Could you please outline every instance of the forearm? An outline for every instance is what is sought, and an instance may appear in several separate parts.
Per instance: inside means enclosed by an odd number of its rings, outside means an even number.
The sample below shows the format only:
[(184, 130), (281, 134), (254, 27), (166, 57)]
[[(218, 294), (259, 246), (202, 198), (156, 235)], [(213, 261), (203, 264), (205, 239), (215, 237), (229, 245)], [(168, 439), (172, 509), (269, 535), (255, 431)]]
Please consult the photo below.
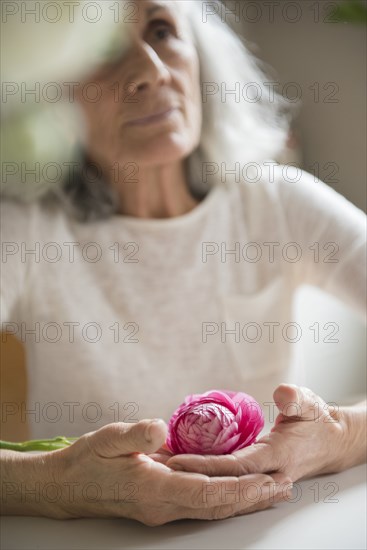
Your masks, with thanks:
[(48, 516), (47, 499), (44, 498), (46, 485), (50, 481), (47, 475), (46, 460), (45, 453), (35, 455), (6, 450), (0, 450), (0, 463), (1, 477), (0, 500), (0, 507), (1, 515)]
[(365, 400), (354, 405), (340, 408), (340, 412), (345, 420), (345, 424), (346, 434), (345, 432), (346, 442), (345, 451), (342, 462), (342, 469), (344, 470), (363, 463), (367, 462), (367, 401)]

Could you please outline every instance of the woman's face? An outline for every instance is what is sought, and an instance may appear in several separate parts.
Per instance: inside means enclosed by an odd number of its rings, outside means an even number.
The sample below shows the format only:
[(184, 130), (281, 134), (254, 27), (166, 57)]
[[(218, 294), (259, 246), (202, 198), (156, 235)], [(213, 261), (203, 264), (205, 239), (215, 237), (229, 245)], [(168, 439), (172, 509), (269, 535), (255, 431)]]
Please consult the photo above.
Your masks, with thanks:
[(87, 130), (87, 149), (91, 157), (105, 167), (116, 169), (116, 161), (121, 169), (127, 162), (135, 162), (141, 166), (151, 166), (171, 163), (188, 156), (199, 143), (202, 119), (198, 56), (192, 41), (187, 21), (176, 2), (142, 0), (134, 3), (138, 11), (135, 23), (128, 23), (130, 40), (128, 49), (120, 60), (100, 68), (79, 89), (87, 90), (88, 81), (96, 84), (101, 96), (97, 102), (88, 101), (86, 92), (77, 94), (86, 116)]

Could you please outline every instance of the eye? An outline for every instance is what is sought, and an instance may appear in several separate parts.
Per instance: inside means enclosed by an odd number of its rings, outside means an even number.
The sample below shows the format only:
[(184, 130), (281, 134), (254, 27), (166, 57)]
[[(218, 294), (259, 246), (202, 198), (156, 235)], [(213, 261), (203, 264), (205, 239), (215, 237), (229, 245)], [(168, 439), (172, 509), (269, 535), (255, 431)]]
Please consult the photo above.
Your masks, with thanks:
[(149, 29), (153, 31), (156, 37), (160, 40), (165, 40), (170, 37), (169, 36), (174, 34), (174, 29), (172, 25), (168, 21), (160, 19), (158, 20), (159, 19), (152, 21), (149, 26)]

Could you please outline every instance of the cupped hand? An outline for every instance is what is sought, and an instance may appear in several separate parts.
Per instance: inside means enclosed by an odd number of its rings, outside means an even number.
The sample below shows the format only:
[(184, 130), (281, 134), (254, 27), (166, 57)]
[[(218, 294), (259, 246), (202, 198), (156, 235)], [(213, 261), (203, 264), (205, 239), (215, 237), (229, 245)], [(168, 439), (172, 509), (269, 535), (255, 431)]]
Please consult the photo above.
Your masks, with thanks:
[(216, 477), (195, 473), (177, 472), (152, 457), (165, 459), (164, 455), (167, 426), (162, 420), (156, 421), (143, 420), (135, 424), (114, 423), (82, 436), (69, 447), (47, 454), (48, 478), (62, 488), (61, 498), (51, 506), (46, 515), (59, 519), (90, 517), (122, 517), (135, 519), (147, 525), (154, 526), (180, 519), (220, 519), (248, 513), (269, 507), (274, 503), (287, 498), (288, 479), (280, 473), (273, 476), (262, 474)]
[(336, 407), (327, 405), (323, 399), (306, 387), (300, 387), (289, 384), (280, 384), (274, 392), (273, 397), (279, 412), (271, 432), (250, 446), (228, 455), (176, 455), (166, 461), (166, 465), (173, 469), (204, 474), (211, 476), (245, 475), (259, 473), (282, 473), (290, 478), (293, 482), (316, 475), (341, 471), (344, 456), (346, 452), (346, 423)]

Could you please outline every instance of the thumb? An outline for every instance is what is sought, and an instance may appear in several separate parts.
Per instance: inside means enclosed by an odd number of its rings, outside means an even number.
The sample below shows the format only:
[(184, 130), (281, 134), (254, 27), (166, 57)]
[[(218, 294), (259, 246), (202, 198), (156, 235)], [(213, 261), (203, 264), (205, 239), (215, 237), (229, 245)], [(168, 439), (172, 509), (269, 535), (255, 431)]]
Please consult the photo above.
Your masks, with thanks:
[(109, 424), (87, 435), (87, 443), (92, 451), (102, 457), (110, 458), (119, 456), (128, 455), (132, 453), (144, 453), (149, 454), (154, 452), (160, 448), (165, 442), (167, 434), (167, 425), (162, 419), (144, 419), (135, 424), (119, 422)]
[(276, 425), (280, 422), (290, 417), (299, 419), (300, 420), (317, 420), (324, 412), (327, 407), (324, 401), (307, 387), (292, 385), (294, 384), (280, 384), (276, 389), (273, 394), (274, 401), (281, 413), (276, 420)]

